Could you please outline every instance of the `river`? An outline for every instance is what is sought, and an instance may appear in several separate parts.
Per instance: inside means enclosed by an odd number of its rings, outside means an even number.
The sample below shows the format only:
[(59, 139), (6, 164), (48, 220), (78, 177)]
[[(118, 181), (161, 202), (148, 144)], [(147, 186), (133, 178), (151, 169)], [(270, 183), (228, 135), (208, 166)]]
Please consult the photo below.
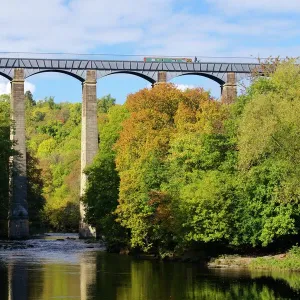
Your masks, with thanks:
[(252, 271), (237, 269), (204, 269), (196, 264), (175, 262), (166, 262), (138, 259), (128, 256), (106, 253), (102, 247), (97, 244), (90, 244), (78, 239), (72, 234), (64, 234), (60, 235), (49, 235), (45, 238), (25, 241), (12, 248), (8, 247), (0, 249), (0, 300), (68, 300), (72, 299), (91, 300), (154, 300), (217, 299), (225, 300), (238, 299), (300, 299), (300, 274), (291, 272)]

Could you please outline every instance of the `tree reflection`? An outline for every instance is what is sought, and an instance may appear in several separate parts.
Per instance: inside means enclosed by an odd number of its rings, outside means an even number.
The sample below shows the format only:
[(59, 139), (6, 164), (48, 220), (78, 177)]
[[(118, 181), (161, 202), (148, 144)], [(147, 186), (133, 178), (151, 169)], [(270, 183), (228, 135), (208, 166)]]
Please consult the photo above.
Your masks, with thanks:
[(234, 270), (205, 270), (193, 264), (189, 264), (143, 260), (138, 260), (127, 256), (113, 255), (105, 253), (90, 252), (80, 255), (78, 260), (68, 263), (60, 263), (56, 261), (39, 262), (31, 263), (19, 259), (13, 260), (10, 256), (8, 264), (0, 264), (0, 299), (7, 300), (79, 299), (84, 300), (98, 299), (123, 300), (162, 300), (169, 299), (174, 300), (217, 299), (227, 300), (236, 299), (267, 299), (298, 298), (300, 287), (300, 281), (297, 273), (285, 272)]

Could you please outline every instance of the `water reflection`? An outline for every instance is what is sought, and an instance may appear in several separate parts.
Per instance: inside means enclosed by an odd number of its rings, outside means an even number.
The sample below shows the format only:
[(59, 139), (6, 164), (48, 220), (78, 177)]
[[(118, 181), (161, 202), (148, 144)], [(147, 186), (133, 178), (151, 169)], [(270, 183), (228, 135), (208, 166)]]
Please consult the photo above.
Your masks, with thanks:
[(9, 300), (27, 300), (28, 298), (28, 269), (22, 265), (14, 264), (9, 264), (8, 267), (8, 284), (9, 284), (8, 288)]
[[(277, 277), (273, 277), (272, 273), (260, 272), (250, 272), (246, 270), (204, 270), (195, 266), (190, 264), (172, 263), (165, 263), (154, 261), (144, 261), (132, 260), (122, 256), (118, 258), (119, 263), (116, 264), (114, 256), (106, 255), (98, 255), (97, 260), (97, 279), (90, 299), (100, 299), (101, 295), (106, 299), (126, 300), (135, 299), (139, 300), (146, 299), (172, 299), (176, 300), (189, 299), (277, 299), (299, 299), (298, 288), (289, 287), (288, 280), (284, 273), (278, 273)], [(105, 291), (100, 295), (99, 291)]]
[(96, 280), (97, 273), (96, 256), (97, 255), (90, 255), (88, 256), (82, 256), (80, 260), (80, 290), (81, 300), (86, 300), (90, 299), (90, 287), (95, 284)]
[(38, 259), (34, 256), (24, 255), (0, 255), (0, 299), (17, 300), (79, 299), (84, 300), (104, 299), (111, 300), (151, 300), (218, 299), (227, 300), (236, 299), (299, 299), (300, 283), (300, 274), (288, 272), (251, 272), (244, 270), (204, 270), (192, 264), (137, 260), (130, 257), (108, 254), (99, 251), (78, 253), (77, 260), (73, 258), (69, 261), (62, 261), (57, 251), (57, 259), (52, 260)]

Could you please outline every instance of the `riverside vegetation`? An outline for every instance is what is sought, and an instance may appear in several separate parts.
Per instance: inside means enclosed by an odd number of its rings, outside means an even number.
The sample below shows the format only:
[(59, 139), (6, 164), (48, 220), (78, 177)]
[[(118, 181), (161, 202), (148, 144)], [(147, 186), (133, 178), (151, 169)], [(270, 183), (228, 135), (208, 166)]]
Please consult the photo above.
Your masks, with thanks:
[[(275, 72), (271, 71), (268, 77), (255, 77), (250, 87), (231, 105), (221, 104), (202, 89), (179, 90), (172, 84), (160, 85), (129, 95), (124, 105), (116, 105), (115, 100), (108, 96), (98, 100), (98, 118), (100, 137), (99, 151), (93, 163), (86, 171), (89, 179), (87, 191), (83, 199), (87, 209), (87, 221), (101, 232), (109, 250), (117, 252), (121, 249), (136, 250), (172, 258), (181, 256), (188, 251), (201, 252), (209, 250), (211, 256), (224, 252), (248, 253), (258, 251), (285, 251), (299, 241), (300, 215), (300, 77), (299, 66), (290, 61), (278, 64)], [(76, 230), (79, 218), (78, 211), (79, 194), (81, 105), (77, 103), (54, 103), (53, 98), (35, 102), (31, 94), (26, 93), (27, 139), (29, 162), (34, 162), (28, 176), (29, 188), (37, 192), (28, 198), (31, 219), (55, 230)], [(8, 135), (9, 117), (9, 97), (1, 96), (0, 106), (1, 126), (0, 138), (1, 160), (8, 166), (8, 156), (12, 154)], [(0, 201), (3, 208), (7, 203), (7, 173), (3, 173), (1, 179)]]

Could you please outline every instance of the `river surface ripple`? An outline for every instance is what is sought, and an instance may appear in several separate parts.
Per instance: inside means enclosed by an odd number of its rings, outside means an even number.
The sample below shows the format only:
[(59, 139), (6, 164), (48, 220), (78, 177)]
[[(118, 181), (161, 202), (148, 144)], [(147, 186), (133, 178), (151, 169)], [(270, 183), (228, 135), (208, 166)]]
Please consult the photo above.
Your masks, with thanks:
[(10, 245), (0, 248), (0, 300), (50, 300), (54, 299), (67, 300), (73, 299), (90, 300), (166, 300), (217, 299), (223, 300), (240, 299), (300, 299), (300, 273), (293, 272), (252, 271), (240, 269), (204, 269), (196, 264), (186, 263), (142, 260), (127, 256), (106, 253), (104, 247), (96, 243), (91, 244), (77, 238), (76, 234), (51, 234), (44, 238), (27, 240), (11, 247)]

